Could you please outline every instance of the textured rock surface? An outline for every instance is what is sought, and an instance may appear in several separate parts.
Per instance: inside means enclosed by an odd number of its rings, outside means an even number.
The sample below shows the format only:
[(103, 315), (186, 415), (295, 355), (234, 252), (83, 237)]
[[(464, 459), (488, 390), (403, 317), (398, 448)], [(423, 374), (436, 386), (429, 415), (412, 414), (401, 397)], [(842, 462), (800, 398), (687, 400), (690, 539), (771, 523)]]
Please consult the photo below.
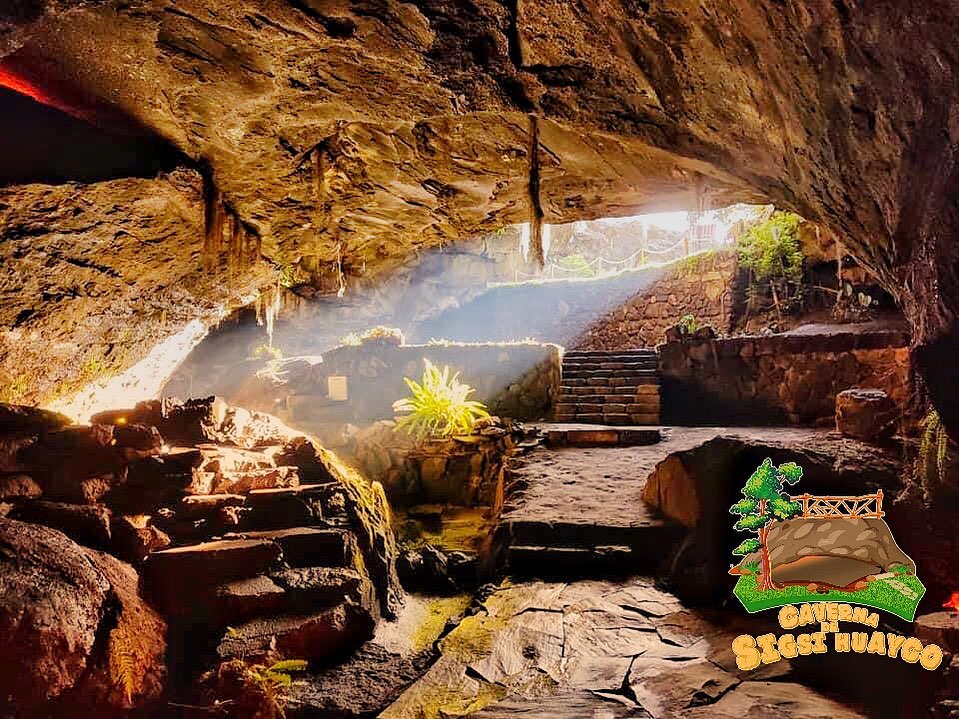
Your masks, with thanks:
[(665, 719), (677, 717), (747, 716), (751, 707), (761, 716), (852, 719), (864, 715), (807, 687), (790, 682), (791, 670), (788, 660), (747, 674), (738, 670), (729, 646), (734, 636), (756, 624), (716, 613), (687, 611), (672, 595), (661, 591), (642, 579), (623, 582), (530, 583), (501, 587), (438, 643), (440, 657), (427, 673), (379, 716), (389, 719), (466, 715), (486, 719), (540, 716), (563, 718), (652, 716)]
[[(708, 203), (764, 196), (831, 226), (906, 304), (919, 341), (931, 343), (920, 362), (950, 424), (959, 424), (959, 401), (945, 397), (959, 285), (951, 242), (958, 222), (955, 168), (956, 6), (946, 0), (907, 6), (895, 2), (774, 4), (756, 0), (665, 3), (537, 0), (512, 6), (490, 0), (466, 6), (428, 1), (333, 7), (248, 0), (238, 3), (124, 4), (108, 0), (17, 3), (0, 14), (5, 66), (49, 90), (66, 84), (90, 102), (108, 102), (210, 168), (219, 196), (262, 241), (262, 254), (278, 263), (299, 262), (318, 286), (336, 287), (338, 254), (348, 275), (373, 274), (418, 246), (431, 245), (526, 218), (528, 111), (539, 116), (543, 204), (547, 221), (632, 213), (641, 208), (688, 207), (697, 186)], [(74, 344), (101, 333), (81, 328), (78, 314), (65, 313), (61, 337)], [(163, 249), (180, 267), (184, 256), (162, 239), (152, 246)], [(225, 282), (203, 297), (220, 303)]]
[(204, 214), (202, 181), (198, 172), (183, 169), (152, 179), (126, 179), (87, 185), (31, 185), (0, 188), (0, 264), (14, 271), (0, 273), (0, 400), (45, 402), (72, 394), (94, 380), (120, 372), (144, 358), (153, 347), (194, 320), (215, 323), (231, 305), (249, 302), (260, 271), (254, 266), (230, 282), (202, 265)]
[(55, 707), (58, 700), (69, 702), (71, 712), (80, 707), (97, 707), (100, 714), (107, 716), (136, 704), (150, 703), (162, 691), (164, 678), (165, 624), (139, 597), (137, 574), (128, 566), (107, 555), (83, 549), (56, 530), (0, 518), (0, 626), (6, 639), (1, 652), (6, 671), (2, 681), (4, 707), (17, 713)]
[(898, 412), (895, 404), (883, 390), (850, 389), (836, 394), (836, 426), (838, 431), (847, 436), (868, 441), (874, 441), (889, 438), (895, 431)]

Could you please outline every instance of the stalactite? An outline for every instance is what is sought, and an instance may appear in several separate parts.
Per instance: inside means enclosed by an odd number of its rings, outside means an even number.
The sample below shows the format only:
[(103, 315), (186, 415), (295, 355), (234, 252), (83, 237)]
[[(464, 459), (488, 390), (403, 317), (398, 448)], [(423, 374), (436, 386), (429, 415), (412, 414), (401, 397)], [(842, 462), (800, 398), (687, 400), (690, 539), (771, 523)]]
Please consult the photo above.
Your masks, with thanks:
[(211, 178), (204, 178), (204, 213), (205, 227), (204, 242), (201, 256), (204, 268), (208, 270), (218, 270), (220, 263), (220, 255), (223, 237), (225, 214), (221, 195)]
[(532, 260), (539, 270), (543, 270), (545, 266), (545, 257), (542, 234), (542, 223), (544, 215), (541, 204), (540, 191), (540, 169), (538, 120), (534, 114), (529, 116), (529, 163), (528, 186), (530, 217), (530, 233), (529, 252)]

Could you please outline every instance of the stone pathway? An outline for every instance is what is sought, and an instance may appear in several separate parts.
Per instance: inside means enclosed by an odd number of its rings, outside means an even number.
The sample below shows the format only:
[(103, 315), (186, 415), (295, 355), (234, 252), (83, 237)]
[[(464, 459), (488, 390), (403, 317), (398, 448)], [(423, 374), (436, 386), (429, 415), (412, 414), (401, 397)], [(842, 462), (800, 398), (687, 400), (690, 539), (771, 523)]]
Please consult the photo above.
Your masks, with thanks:
[(439, 642), (440, 657), (435, 664), (380, 715), (383, 719), (441, 719), (456, 716), (496, 719), (511, 717), (616, 719), (624, 717), (740, 719), (746, 716), (804, 719), (851, 719), (862, 715), (790, 679), (792, 670), (786, 660), (746, 674), (737, 670), (730, 643), (737, 634), (756, 631), (759, 621), (726, 613), (693, 611), (683, 608), (677, 599), (643, 578), (620, 582), (591, 581), (502, 585), (472, 614)]
[[(499, 522), (497, 539), (505, 548), (509, 571), (518, 576), (571, 577), (607, 574), (614, 569), (629, 572), (652, 571), (680, 534), (676, 527), (641, 501), (645, 482), (657, 465), (673, 453), (688, 450), (720, 436), (734, 435), (769, 442), (811, 443), (827, 434), (823, 430), (752, 428), (685, 427), (662, 429), (662, 441), (637, 446), (543, 447), (513, 460), (511, 470), (514, 480)], [(574, 425), (546, 424), (539, 426), (548, 437)]]

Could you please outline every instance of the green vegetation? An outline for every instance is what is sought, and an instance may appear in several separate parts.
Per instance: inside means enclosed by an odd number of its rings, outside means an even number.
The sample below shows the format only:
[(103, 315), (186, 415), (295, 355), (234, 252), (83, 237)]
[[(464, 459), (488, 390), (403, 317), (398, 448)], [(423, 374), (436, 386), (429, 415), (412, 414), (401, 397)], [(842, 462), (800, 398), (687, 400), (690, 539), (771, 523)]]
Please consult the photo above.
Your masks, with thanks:
[(400, 345), (405, 343), (405, 336), (401, 329), (394, 327), (380, 325), (371, 328), (362, 333), (350, 333), (339, 339), (340, 346), (359, 346), (371, 342), (379, 342), (390, 343)]
[(752, 613), (789, 604), (795, 604), (807, 602), (839, 602), (852, 603), (884, 610), (896, 615), (908, 621), (912, 621), (918, 604), (925, 592), (925, 588), (916, 576), (900, 575), (895, 579), (916, 594), (916, 599), (911, 599), (900, 591), (888, 580), (880, 580), (869, 582), (866, 588), (857, 592), (831, 591), (822, 593), (809, 591), (806, 586), (800, 585), (771, 589), (760, 589), (756, 576), (743, 574), (739, 579), (734, 590), (735, 595), (739, 598), (748, 612)]
[(800, 244), (799, 229), (802, 220), (797, 214), (776, 211), (770, 219), (752, 228), (740, 239), (738, 249), (741, 265), (750, 272), (750, 283), (747, 293), (750, 304), (759, 299), (770, 296), (776, 309), (780, 314), (799, 305), (803, 292), (803, 255)]
[(264, 343), (255, 347), (250, 356), (250, 359), (261, 359), (278, 360), (283, 359), (283, 352), (278, 348), (266, 343)]
[(582, 254), (574, 254), (562, 257), (555, 263), (563, 270), (565, 275), (577, 277), (594, 277), (596, 273), (587, 260)]
[(681, 334), (685, 336), (689, 336), (695, 333), (699, 328), (699, 323), (693, 315), (687, 314), (682, 317), (677, 325)]
[(804, 470), (795, 463), (785, 463), (776, 468), (768, 457), (750, 477), (742, 490), (743, 498), (731, 506), (730, 513), (740, 516), (734, 527), (737, 531), (756, 531), (759, 538), (746, 540), (732, 552), (741, 556), (760, 550), (762, 555), (762, 567), (759, 588), (765, 590), (772, 589), (771, 570), (767, 549), (769, 526), (774, 520), (786, 520), (800, 513), (801, 504), (791, 500), (783, 490), (783, 484), (794, 485), (801, 479)]
[(408, 378), (404, 378), (412, 396), (395, 401), (392, 408), (396, 414), (396, 431), (404, 430), (418, 441), (433, 438), (444, 438), (456, 435), (467, 435), (472, 433), (478, 420), (491, 416), (483, 403), (468, 398), (475, 391), (468, 385), (458, 380), (459, 374), (451, 374), (448, 365), (441, 370), (424, 358), (425, 368), (420, 384)]
[(934, 409), (930, 409), (921, 422), (922, 431), (919, 452), (915, 467), (916, 479), (927, 495), (931, 494), (935, 489), (943, 484), (949, 458), (949, 438), (938, 412)]

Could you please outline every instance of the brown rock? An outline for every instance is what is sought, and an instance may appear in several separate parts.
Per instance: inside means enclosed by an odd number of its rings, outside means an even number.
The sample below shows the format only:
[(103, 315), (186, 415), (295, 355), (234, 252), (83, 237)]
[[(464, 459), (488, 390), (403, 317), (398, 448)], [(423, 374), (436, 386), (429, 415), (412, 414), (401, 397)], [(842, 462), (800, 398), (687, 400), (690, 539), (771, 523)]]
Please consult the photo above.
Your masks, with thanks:
[(64, 415), (35, 407), (14, 404), (0, 403), (0, 435), (11, 435), (15, 434), (36, 435), (42, 434), (48, 431), (60, 429), (70, 424), (70, 419)]
[(318, 613), (303, 615), (286, 615), (257, 619), (237, 627), (223, 638), (217, 650), (220, 657), (226, 659), (238, 658), (251, 659), (264, 656), (272, 651), (283, 657), (314, 661), (329, 660), (343, 655), (372, 637), (375, 621), (368, 611), (354, 604), (343, 603)]
[(150, 553), (167, 548), (171, 543), (170, 537), (153, 524), (151, 517), (144, 515), (132, 515), (128, 516), (114, 516), (111, 523), (111, 531), (112, 541), (110, 551), (123, 560), (135, 564), (142, 562)]
[(0, 474), (0, 501), (7, 501), (19, 499), (35, 498), (42, 495), (42, 489), (32, 477), (22, 474), (8, 473), (10, 474)]
[(836, 429), (846, 436), (868, 441), (882, 440), (892, 436), (896, 430), (899, 413), (895, 404), (883, 390), (851, 389), (838, 393), (836, 397)]
[(58, 503), (38, 500), (23, 503), (15, 507), (7, 516), (11, 519), (45, 525), (61, 531), (79, 544), (98, 549), (107, 549), (111, 543), (111, 513), (104, 505), (83, 505)]
[(254, 469), (224, 473), (214, 482), (214, 492), (239, 494), (248, 492), (254, 489), (265, 489), (292, 488), (299, 485), (299, 477), (298, 470), (293, 467), (275, 467), (267, 469)]
[(89, 666), (89, 657), (96, 641), (111, 589), (109, 580), (91, 564), (85, 551), (59, 531), (7, 519), (0, 520), (0, 627), (4, 640), (0, 645), (0, 662), (6, 669), (0, 676), (0, 694), (21, 712), (31, 711), (57, 698), (76, 685)]

